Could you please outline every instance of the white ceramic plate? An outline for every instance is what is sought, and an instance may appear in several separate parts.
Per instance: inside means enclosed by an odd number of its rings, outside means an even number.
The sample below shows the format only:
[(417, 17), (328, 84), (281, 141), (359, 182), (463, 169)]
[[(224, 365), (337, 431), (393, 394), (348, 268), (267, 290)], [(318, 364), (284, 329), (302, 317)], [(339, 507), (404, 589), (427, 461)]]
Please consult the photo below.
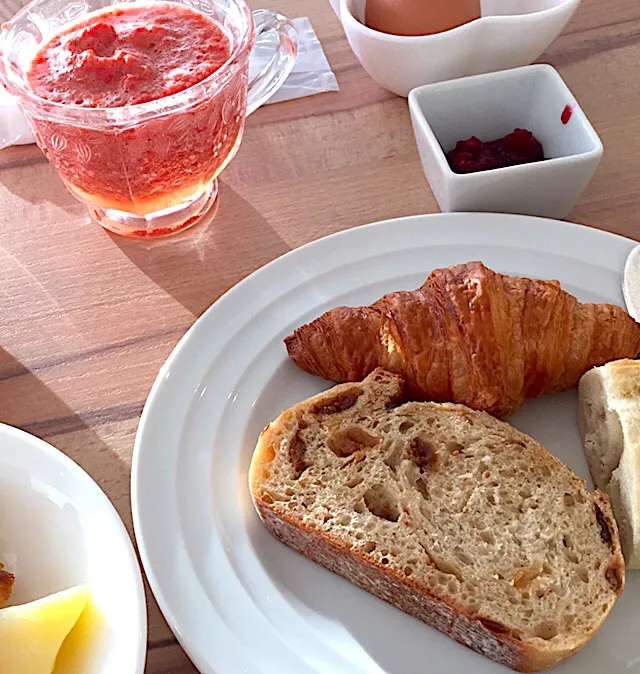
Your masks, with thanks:
[[(186, 335), (161, 370), (145, 407), (136, 442), (132, 482), (134, 522), (141, 554), (153, 590), (173, 631), (203, 674), (467, 674), (486, 674), (507, 671), (289, 550), (266, 532), (254, 511), (246, 483), (249, 462), (259, 431), (283, 409), (329, 385), (298, 370), (287, 358), (282, 341), (294, 328), (336, 305), (369, 303), (390, 290), (418, 287), (433, 268), (478, 259), (500, 272), (561, 280), (563, 287), (583, 301), (621, 302), (621, 270), (634, 242), (598, 231), (561, 222), (510, 215), (454, 214), (412, 217), (353, 229), (293, 251), (250, 276), (214, 304)], [(603, 629), (581, 654), (556, 670), (565, 674), (640, 673), (640, 574), (630, 574), (627, 589)], [(576, 392), (570, 392), (527, 403), (512, 422), (535, 437), (584, 477), (589, 476), (576, 429)]]
[(10, 426), (0, 424), (0, 560), (17, 578), (9, 605), (22, 604), (85, 582), (89, 585), (96, 611), (92, 612), (96, 635), (78, 655), (78, 669), (83, 674), (142, 674), (145, 662), (147, 629), (146, 604), (140, 569), (130, 538), (115, 509), (94, 481), (73, 461), (44, 441)]

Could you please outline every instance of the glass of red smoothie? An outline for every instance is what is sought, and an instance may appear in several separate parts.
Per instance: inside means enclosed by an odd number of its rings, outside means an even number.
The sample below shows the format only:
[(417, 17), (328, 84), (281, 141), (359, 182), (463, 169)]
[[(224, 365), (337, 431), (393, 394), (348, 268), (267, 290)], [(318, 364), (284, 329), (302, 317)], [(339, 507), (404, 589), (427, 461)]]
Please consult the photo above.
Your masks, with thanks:
[[(107, 229), (126, 236), (149, 237), (176, 233), (196, 223), (211, 209), (217, 198), (217, 177), (236, 153), (242, 136), (246, 115), (260, 105), (279, 87), (294, 65), (298, 37), (289, 20), (265, 9), (252, 13), (243, 0), (112, 1), (108, 0), (34, 0), (3, 27), (0, 37), (0, 81), (17, 99), (40, 146), (72, 194), (87, 205), (92, 216)], [(272, 59), (252, 81), (248, 81), (248, 59), (256, 39), (269, 39), (276, 45)]]

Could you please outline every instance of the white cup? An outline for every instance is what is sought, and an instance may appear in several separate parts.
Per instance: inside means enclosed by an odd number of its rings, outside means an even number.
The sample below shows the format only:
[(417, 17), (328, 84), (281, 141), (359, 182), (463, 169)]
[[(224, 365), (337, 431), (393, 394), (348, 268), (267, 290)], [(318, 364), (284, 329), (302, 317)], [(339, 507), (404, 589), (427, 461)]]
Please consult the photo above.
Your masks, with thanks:
[(373, 30), (363, 24), (366, 0), (331, 0), (332, 5), (341, 21), (351, 48), (366, 72), (381, 86), (405, 98), (411, 89), (421, 85), (532, 64), (555, 39), (569, 21), (580, 4), (580, 0), (481, 0), (482, 18), (445, 32), (424, 36), (396, 36)]

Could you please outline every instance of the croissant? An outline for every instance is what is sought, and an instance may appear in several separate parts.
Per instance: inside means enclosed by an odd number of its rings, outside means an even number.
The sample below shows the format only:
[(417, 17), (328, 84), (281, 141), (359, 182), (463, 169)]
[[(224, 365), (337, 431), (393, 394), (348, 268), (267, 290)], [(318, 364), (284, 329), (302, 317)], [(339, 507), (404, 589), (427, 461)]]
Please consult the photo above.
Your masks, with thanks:
[(478, 261), (433, 271), (420, 289), (388, 294), (370, 306), (356, 308), (338, 307), (299, 329), (284, 340), (290, 357), (303, 370), (337, 383), (360, 381), (378, 366), (404, 376), (414, 399), (457, 402), (502, 418), (509, 416), (527, 399), (573, 388), (588, 369), (621, 358), (634, 358), (640, 351), (640, 326), (620, 307), (604, 304), (583, 304), (561, 288), (559, 282), (512, 277), (494, 272)]

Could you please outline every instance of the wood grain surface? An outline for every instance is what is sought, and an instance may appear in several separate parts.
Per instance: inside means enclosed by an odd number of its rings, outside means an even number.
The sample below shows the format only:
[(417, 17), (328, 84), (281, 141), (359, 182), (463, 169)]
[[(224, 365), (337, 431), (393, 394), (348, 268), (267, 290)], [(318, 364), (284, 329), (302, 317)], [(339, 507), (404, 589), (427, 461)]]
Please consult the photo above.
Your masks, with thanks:
[[(265, 107), (250, 117), (240, 152), (222, 175), (220, 208), (213, 222), (177, 238), (151, 243), (118, 239), (89, 221), (84, 208), (68, 194), (52, 168), (34, 145), (0, 150), (0, 420), (43, 437), (79, 463), (106, 490), (132, 534), (129, 494), (129, 478), (134, 438), (141, 409), (160, 366), (191, 324), (216, 298), (255, 269), (291, 249), (328, 234), (376, 220), (439, 210), (422, 172), (412, 134), (406, 101), (379, 88), (360, 68), (326, 0), (275, 0), (271, 7), (291, 16), (309, 16), (340, 84), (342, 91)], [(540, 61), (557, 66), (603, 140), (606, 154), (598, 172), (569, 219), (640, 240), (640, 25), (639, 0), (584, 0), (576, 16)], [(154, 674), (196, 672), (172, 636), (148, 592), (150, 629), (147, 673)], [(10, 17), (22, 3), (18, 0), (0, 0), (0, 21)]]

